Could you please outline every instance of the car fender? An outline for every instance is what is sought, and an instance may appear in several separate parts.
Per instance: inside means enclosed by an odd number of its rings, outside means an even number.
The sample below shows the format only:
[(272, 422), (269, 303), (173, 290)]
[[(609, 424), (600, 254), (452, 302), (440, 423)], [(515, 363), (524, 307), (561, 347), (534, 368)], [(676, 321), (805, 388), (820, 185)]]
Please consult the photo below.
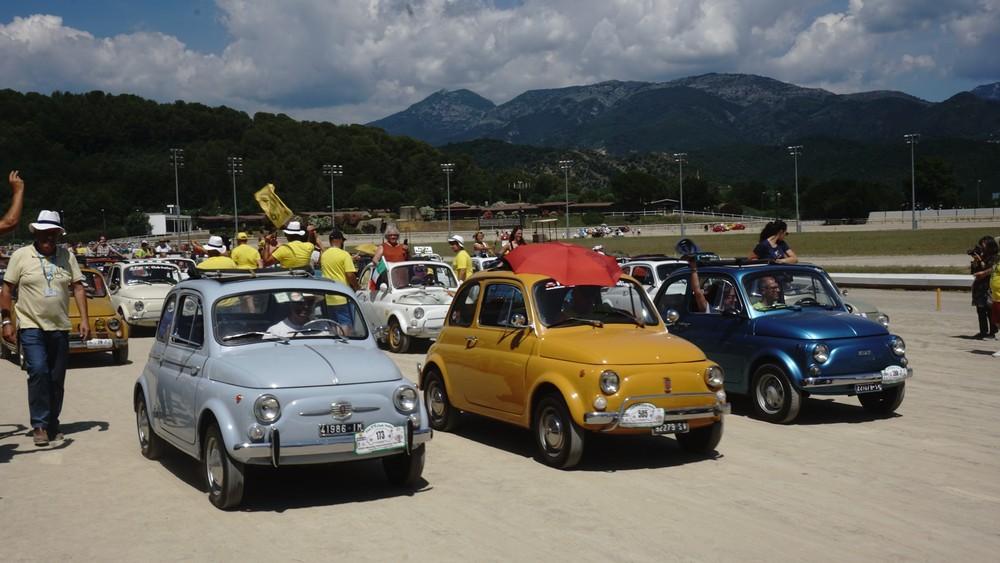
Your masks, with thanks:
[(196, 457), (201, 460), (201, 442), (206, 428), (213, 418), (217, 424), (227, 451), (231, 454), (235, 452), (235, 445), (247, 442), (245, 425), (241, 426), (233, 415), (232, 410), (219, 397), (211, 397), (206, 399), (201, 409), (198, 422), (198, 432), (195, 446), (197, 451)]
[(580, 393), (577, 385), (562, 373), (558, 371), (546, 371), (534, 379), (529, 394), (531, 408), (525, 410), (523, 418), (524, 425), (530, 427), (533, 414), (534, 406), (540, 395), (552, 387), (556, 388), (567, 406), (573, 419), (578, 425), (583, 426), (584, 416), (588, 409), (584, 398)]
[(399, 324), (403, 334), (409, 335), (408, 331), (410, 327), (408, 326), (409, 318), (405, 313), (406, 313), (405, 309), (399, 306), (394, 306), (389, 309), (386, 321), (386, 327), (388, 327), (391, 320), (395, 318)]
[(748, 363), (749, 369), (744, 380), (746, 385), (746, 389), (739, 390), (739, 392), (748, 393), (751, 385), (753, 374), (759, 366), (768, 363), (773, 363), (783, 368), (789, 378), (791, 383), (797, 388), (801, 388), (801, 382), (803, 378), (803, 374), (799, 365), (786, 350), (770, 347), (758, 349), (751, 361)]

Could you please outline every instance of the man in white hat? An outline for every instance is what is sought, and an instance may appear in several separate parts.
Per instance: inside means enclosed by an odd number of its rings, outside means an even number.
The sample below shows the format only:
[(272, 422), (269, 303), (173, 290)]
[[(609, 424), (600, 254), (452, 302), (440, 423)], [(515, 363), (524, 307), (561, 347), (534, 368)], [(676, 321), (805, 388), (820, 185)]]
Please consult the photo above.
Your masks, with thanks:
[(453, 260), (453, 267), (460, 283), (464, 281), (472, 274), (472, 264), (471, 257), (468, 252), (464, 249), (464, 238), (457, 234), (449, 237), (448, 242), (452, 249), (456, 254)]
[(230, 257), (222, 255), (227, 249), (220, 236), (214, 235), (209, 238), (207, 243), (202, 247), (208, 257), (197, 265), (197, 269), (204, 270), (237, 269), (237, 267), (234, 261)]
[(19, 175), (19, 171), (14, 170), (9, 173), (8, 181), (12, 191), (12, 201), (11, 206), (0, 220), (0, 234), (4, 234), (14, 230), (18, 224), (21, 216), (23, 204), (24, 183)]
[(309, 267), (315, 245), (307, 240), (307, 231), (302, 226), (300, 221), (294, 220), (289, 222), (283, 230), (288, 242), (273, 249), (276, 244), (276, 234), (269, 235), (262, 258), (263, 266), (266, 267), (277, 264), (286, 269)]
[[(66, 366), (69, 352), (69, 332), (72, 328), (69, 317), (69, 298), (71, 290), (80, 314), (79, 335), (83, 341), (88, 340), (90, 327), (83, 278), (75, 257), (67, 250), (57, 245), (64, 232), (59, 212), (43, 210), (29, 228), (34, 235), (35, 244), (20, 248), (12, 254), (4, 279), (4, 289), (0, 297), (0, 311), (3, 338), (12, 343), (19, 341), (24, 355), (28, 377), (28, 399), (34, 445), (45, 446), (52, 440), (62, 440), (59, 419), (63, 401)], [(16, 290), (18, 294), (16, 308), (18, 328), (16, 341), (11, 315), (12, 295)]]

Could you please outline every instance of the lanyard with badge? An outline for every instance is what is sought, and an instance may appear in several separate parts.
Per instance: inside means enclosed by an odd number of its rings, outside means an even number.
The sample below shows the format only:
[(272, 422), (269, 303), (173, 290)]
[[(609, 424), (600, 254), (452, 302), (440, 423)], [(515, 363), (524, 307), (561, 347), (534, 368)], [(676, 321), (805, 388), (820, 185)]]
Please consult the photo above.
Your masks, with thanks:
[[(55, 288), (52, 287), (52, 280), (54, 279), (58, 266), (55, 264), (50, 262), (41, 256), (39, 256), (40, 263), (47, 285), (43, 293), (44, 297), (56, 297), (58, 293)], [(48, 262), (52, 267), (50, 271), (46, 266)]]

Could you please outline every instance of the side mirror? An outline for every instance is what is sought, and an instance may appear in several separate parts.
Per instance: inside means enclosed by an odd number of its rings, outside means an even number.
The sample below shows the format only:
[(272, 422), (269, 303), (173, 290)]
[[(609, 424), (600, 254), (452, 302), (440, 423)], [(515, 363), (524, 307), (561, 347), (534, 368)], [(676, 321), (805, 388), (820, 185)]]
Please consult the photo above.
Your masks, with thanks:
[(384, 325), (380, 325), (375, 327), (373, 331), (373, 335), (376, 340), (380, 341), (385, 339), (386, 335), (386, 329)]
[(665, 320), (668, 325), (671, 325), (677, 323), (680, 317), (679, 312), (673, 309), (668, 309), (665, 314)]
[(521, 329), (528, 328), (528, 323), (527, 318), (524, 314), (516, 313), (511, 316), (510, 322), (510, 326), (514, 328)]
[(382, 292), (387, 292), (388, 290), (388, 285), (385, 283), (381, 283), (379, 286), (379, 291)]

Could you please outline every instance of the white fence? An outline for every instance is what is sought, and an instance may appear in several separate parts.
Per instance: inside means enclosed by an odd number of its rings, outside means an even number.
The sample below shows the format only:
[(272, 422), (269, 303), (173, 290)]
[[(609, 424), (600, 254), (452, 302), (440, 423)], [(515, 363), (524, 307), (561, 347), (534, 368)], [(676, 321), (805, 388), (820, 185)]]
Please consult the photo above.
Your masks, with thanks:
[[(966, 220), (970, 221), (985, 220), (995, 220), (1000, 218), (1000, 208), (994, 207), (990, 208), (978, 208), (958, 209), (916, 210), (917, 221), (945, 221)], [(909, 209), (902, 211), (878, 211), (870, 212), (868, 222), (906, 222), (912, 220), (912, 213)]]

